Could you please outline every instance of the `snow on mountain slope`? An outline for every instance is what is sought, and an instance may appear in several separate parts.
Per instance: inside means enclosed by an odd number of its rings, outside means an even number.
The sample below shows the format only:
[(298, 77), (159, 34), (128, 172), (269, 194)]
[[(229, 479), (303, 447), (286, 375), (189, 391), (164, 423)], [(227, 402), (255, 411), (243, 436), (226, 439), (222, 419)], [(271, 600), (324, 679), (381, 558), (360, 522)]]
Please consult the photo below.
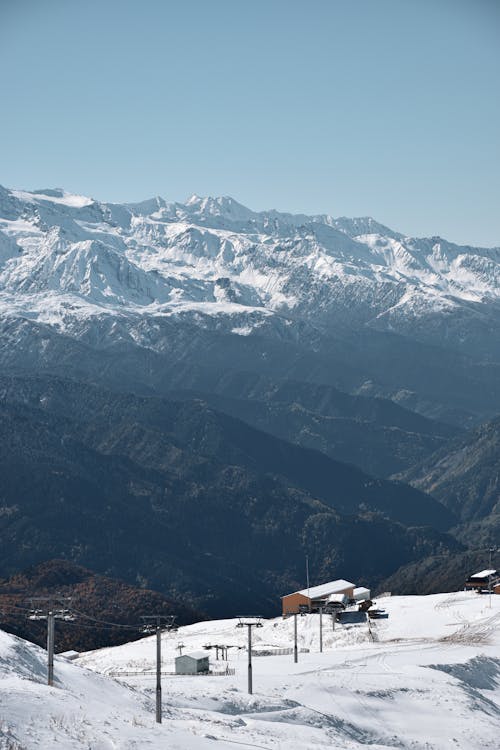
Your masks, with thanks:
[[(163, 674), (163, 725), (154, 722), (155, 677), (152, 673), (156, 651), (155, 637), (85, 654), (72, 663), (56, 656), (54, 688), (46, 685), (46, 653), (38, 647), (0, 631), (0, 750), (28, 750), (57, 747), (63, 750), (140, 750), (166, 747), (185, 750), (247, 746), (268, 749), (327, 750), (335, 747), (345, 750), (401, 748), (405, 750), (497, 750), (500, 725), (500, 596), (479, 595), (469, 591), (420, 597), (379, 598), (389, 617), (372, 623), (371, 637), (366, 624), (331, 626), (330, 617), (324, 616), (324, 652), (319, 654), (319, 615), (298, 617), (299, 646), (310, 650), (300, 654), (296, 665), (291, 654), (253, 657), (253, 696), (247, 695), (246, 629), (236, 629), (237, 620), (199, 622), (163, 636), (163, 671), (171, 671), (179, 642), (184, 644), (184, 654), (214, 643), (229, 645), (229, 662), (215, 660), (214, 650), (209, 650), (211, 668), (223, 673), (227, 665), (236, 672), (232, 675), (191, 677)], [(265, 621), (262, 629), (254, 629), (254, 647), (257, 652), (292, 646), (293, 619)], [(147, 672), (112, 677), (109, 672)]]
[[(188, 722), (179, 728), (172, 722), (166, 722), (160, 726), (155, 723), (154, 704), (149, 696), (77, 666), (62, 658), (55, 658), (55, 686), (49, 688), (46, 683), (46, 652), (30, 643), (0, 630), (0, 750), (26, 750), (60, 748), (64, 750), (139, 750), (169, 747), (178, 750), (208, 750), (214, 743), (203, 737), (203, 731), (195, 733)], [(222, 742), (219, 747), (229, 750), (231, 744)]]
[[(463, 750), (497, 749), (500, 724), (500, 597), (481, 596), (469, 591), (420, 597), (395, 597), (379, 599), (389, 617), (371, 623), (372, 635), (366, 624), (332, 626), (330, 618), (324, 615), (324, 653), (319, 653), (319, 615), (310, 615), (298, 618), (299, 647), (309, 649), (309, 653), (301, 653), (295, 666), (292, 654), (253, 657), (254, 695), (246, 695), (247, 662), (245, 629), (236, 628), (237, 620), (200, 622), (163, 636), (163, 670), (172, 671), (180, 642), (185, 654), (215, 643), (229, 645), (229, 662), (216, 661), (214, 650), (209, 651), (212, 668), (222, 670), (227, 666), (236, 670), (235, 676), (194, 677), (163, 676), (163, 704), (176, 727), (195, 727), (194, 732), (235, 743), (264, 748), (291, 747), (307, 750), (336, 747), (350, 749), (363, 747), (438, 750), (453, 747)], [(82, 655), (76, 662), (108, 675), (153, 670), (156, 640), (147, 638), (137, 642)], [(264, 621), (264, 627), (253, 631), (254, 650), (262, 651), (293, 646), (293, 618)], [(154, 676), (127, 674), (120, 678), (146, 695), (153, 696)]]
[(59, 190), (17, 191), (0, 188), (0, 303), (3, 313), (40, 319), (40, 310), (47, 308), (46, 294), (53, 309), (52, 319), (64, 327), (72, 316), (111, 315), (116, 311), (121, 315), (169, 315), (190, 308), (218, 315), (229, 310), (225, 305), (239, 305), (240, 316), (249, 313), (249, 324), (228, 327), (236, 333), (252, 331), (259, 318), (256, 309), (328, 330), (341, 326), (350, 329), (366, 325), (426, 337), (444, 326), (452, 340), (476, 336), (478, 328), (495, 329), (500, 307), (500, 250), (456, 246), (438, 238), (412, 240), (368, 218), (353, 219), (284, 214), (276, 211), (254, 212), (228, 197), (210, 198), (191, 197), (186, 203), (169, 203), (159, 197), (137, 204), (106, 204)]
[(2, 275), (2, 279), (6, 286), (19, 294), (34, 295), (51, 291), (57, 291), (63, 293), (74, 293), (89, 299), (99, 305), (111, 304), (118, 305), (138, 305), (145, 306), (155, 301), (160, 303), (168, 301), (172, 288), (168, 281), (152, 273), (147, 273), (130, 262), (125, 255), (99, 241), (91, 240), (68, 244), (63, 241), (58, 230), (51, 230), (37, 250), (24, 259), (23, 263), (10, 263)]
[(21, 251), (15, 240), (8, 236), (2, 232), (0, 232), (0, 268), (8, 260), (17, 256)]

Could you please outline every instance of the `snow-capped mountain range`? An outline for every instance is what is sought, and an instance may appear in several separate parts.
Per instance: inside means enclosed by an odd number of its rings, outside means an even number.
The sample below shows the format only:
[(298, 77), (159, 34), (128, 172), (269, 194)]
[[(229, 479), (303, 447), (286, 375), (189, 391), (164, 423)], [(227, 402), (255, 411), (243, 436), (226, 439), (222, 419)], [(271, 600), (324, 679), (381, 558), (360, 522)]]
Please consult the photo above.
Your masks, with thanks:
[(434, 319), (455, 317), (462, 333), (452, 327), (450, 333), (464, 339), (469, 332), (462, 327), (466, 317), (476, 318), (471, 330), (490, 319), (491, 307), (498, 311), (500, 294), (500, 248), (490, 249), (458, 246), (436, 237), (420, 239), (405, 237), (368, 218), (353, 219), (284, 214), (276, 211), (253, 212), (229, 197), (203, 198), (194, 195), (185, 203), (169, 203), (158, 197), (138, 204), (109, 204), (57, 190), (25, 191), (0, 189), (0, 304), (3, 315), (22, 315), (62, 327), (74, 318), (98, 315), (167, 316), (187, 311), (213, 315), (233, 315), (245, 324), (232, 326), (232, 332), (244, 336), (260, 325), (265, 316), (278, 315), (290, 321), (303, 320), (319, 328), (368, 326), (423, 336)]
[(500, 409), (497, 363), (500, 357), (500, 250), (456, 245), (439, 238), (410, 239), (368, 218), (294, 215), (275, 211), (254, 212), (228, 197), (202, 198), (194, 195), (184, 203), (169, 203), (159, 197), (136, 204), (104, 203), (55, 188), (29, 192), (0, 188), (0, 358), (1, 366), (97, 378), (113, 369), (101, 359), (112, 351), (115, 382), (118, 368), (126, 368), (130, 383), (147, 383), (148, 388), (167, 390), (165, 371), (176, 363), (184, 364), (168, 382), (168, 388), (188, 387), (211, 391), (206, 375), (185, 379), (208, 366), (222, 374), (228, 370), (331, 384), (345, 391), (387, 397), (424, 414), (459, 423), (493, 417)]

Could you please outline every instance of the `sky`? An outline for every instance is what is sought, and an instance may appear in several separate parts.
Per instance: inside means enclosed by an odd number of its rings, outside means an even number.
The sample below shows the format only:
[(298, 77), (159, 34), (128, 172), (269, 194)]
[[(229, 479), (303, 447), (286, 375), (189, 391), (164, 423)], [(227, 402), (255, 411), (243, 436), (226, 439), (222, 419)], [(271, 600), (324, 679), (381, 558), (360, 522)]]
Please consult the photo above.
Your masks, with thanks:
[(184, 200), (191, 195), (228, 195), (256, 210), (275, 208), (286, 211), (353, 216), (368, 215), (408, 235), (442, 236), (457, 242), (500, 247), (500, 0), (183, 0), (0, 0), (0, 185), (29, 189), (57, 187), (108, 201), (138, 201), (158, 194), (169, 200)]

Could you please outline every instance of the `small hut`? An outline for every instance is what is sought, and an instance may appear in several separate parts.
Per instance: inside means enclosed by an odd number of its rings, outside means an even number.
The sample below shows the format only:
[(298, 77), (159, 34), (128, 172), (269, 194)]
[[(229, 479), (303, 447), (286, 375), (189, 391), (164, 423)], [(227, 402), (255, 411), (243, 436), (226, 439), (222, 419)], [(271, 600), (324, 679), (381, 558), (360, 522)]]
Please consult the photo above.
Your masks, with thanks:
[(208, 673), (209, 669), (209, 656), (204, 650), (182, 655), (175, 658), (175, 670), (176, 674), (191, 675)]

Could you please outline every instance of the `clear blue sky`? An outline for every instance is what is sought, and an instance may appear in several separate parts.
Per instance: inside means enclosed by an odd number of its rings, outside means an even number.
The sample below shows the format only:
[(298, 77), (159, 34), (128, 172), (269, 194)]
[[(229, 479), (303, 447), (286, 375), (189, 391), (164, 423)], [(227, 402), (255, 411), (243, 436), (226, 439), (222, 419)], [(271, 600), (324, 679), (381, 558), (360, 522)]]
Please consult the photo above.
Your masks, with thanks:
[(157, 194), (180, 201), (194, 192), (203, 195), (229, 194), (254, 209), (270, 208), (351, 216), (368, 215), (412, 235), (441, 235), (460, 242), (500, 246), (500, 1), (491, 0), (167, 0), (0, 0), (0, 183), (10, 187), (60, 187), (112, 201), (140, 200)]

